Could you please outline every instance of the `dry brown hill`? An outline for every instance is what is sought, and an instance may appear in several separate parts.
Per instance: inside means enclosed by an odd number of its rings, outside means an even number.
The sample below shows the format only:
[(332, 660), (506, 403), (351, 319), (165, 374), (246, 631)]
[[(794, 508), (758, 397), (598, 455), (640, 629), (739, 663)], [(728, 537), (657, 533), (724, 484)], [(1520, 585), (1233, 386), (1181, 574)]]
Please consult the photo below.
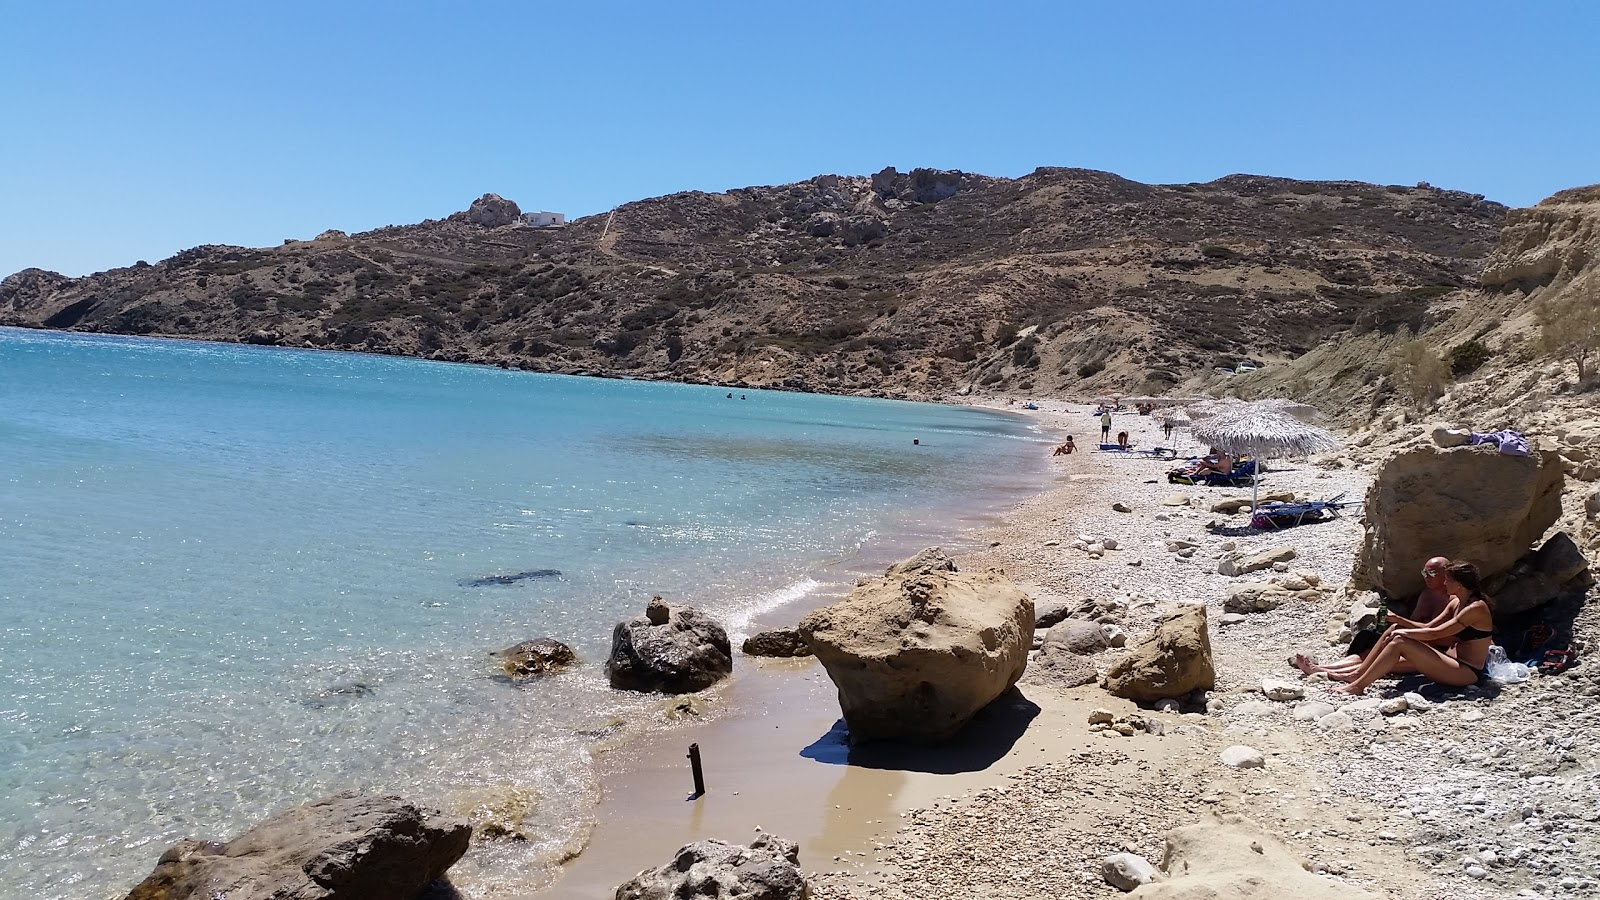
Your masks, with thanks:
[(270, 249), (200, 246), (165, 260), (73, 279), (31, 268), (0, 281), (0, 324), (362, 350), (557, 371), (910, 396), (940, 396), (968, 390), (1026, 392), (1156, 391), (1204, 380), (1214, 367), (1251, 359), (1277, 368), (1340, 335), (1424, 328), (1435, 299), (1473, 286), (1506, 221), (1506, 208), (1475, 195), (1437, 189), (1235, 175), (1204, 184), (1146, 185), (1094, 170), (1043, 168), (1017, 180), (924, 169), (863, 177), (821, 176), (797, 184), (655, 197), (549, 230), (515, 223), (515, 206), (489, 196), (447, 219), (350, 235), (336, 232)]
[[(1489, 430), (1503, 426), (1532, 431), (1590, 418), (1592, 378), (1580, 385), (1574, 360), (1554, 351), (1542, 338), (1537, 309), (1544, 303), (1563, 304), (1553, 328), (1576, 335), (1600, 329), (1600, 189), (1599, 185), (1562, 191), (1532, 207), (1510, 211), (1497, 248), (1483, 260), (1476, 286), (1437, 296), (1419, 319), (1397, 328), (1346, 332), (1283, 366), (1229, 379), (1228, 387), (1246, 396), (1290, 393), (1338, 414), (1345, 425), (1362, 425), (1375, 419), (1451, 418)], [(1408, 361), (1420, 357), (1438, 362), (1431, 372), (1418, 372)], [(1600, 448), (1600, 425), (1589, 423), (1594, 434), (1581, 437)], [(1592, 333), (1594, 349), (1600, 352), (1600, 333)], [(1592, 377), (1598, 361), (1591, 357), (1587, 364)]]

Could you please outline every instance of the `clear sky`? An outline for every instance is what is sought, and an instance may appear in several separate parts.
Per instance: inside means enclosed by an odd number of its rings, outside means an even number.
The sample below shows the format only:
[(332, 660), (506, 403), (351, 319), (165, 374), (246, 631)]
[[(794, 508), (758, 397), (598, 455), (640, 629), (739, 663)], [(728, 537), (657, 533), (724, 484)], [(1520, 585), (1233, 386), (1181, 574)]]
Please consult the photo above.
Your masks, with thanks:
[(266, 246), (336, 228), (352, 231), (445, 216), (490, 190), (535, 208), (587, 216), (642, 197), (925, 166), (1016, 177), (1046, 165), (1105, 169), (1142, 182), (1199, 182), (1236, 172), (1449, 187), (1524, 206), (1565, 187), (1600, 182), (1600, 2), (1277, 0), (1273, 2), (829, 2), (604, 2), (166, 2), (9, 2), (0, 7), (0, 276), (31, 265), (75, 275), (162, 257), (203, 242)]

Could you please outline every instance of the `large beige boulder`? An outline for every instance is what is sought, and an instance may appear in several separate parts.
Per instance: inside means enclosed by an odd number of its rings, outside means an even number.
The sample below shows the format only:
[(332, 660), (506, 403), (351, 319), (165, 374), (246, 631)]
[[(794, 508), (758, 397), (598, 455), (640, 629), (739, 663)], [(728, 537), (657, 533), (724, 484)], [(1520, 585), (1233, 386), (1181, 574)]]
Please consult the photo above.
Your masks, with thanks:
[(1278, 900), (1289, 896), (1299, 900), (1376, 900), (1375, 894), (1307, 871), (1293, 853), (1277, 838), (1239, 815), (1224, 815), (1168, 832), (1161, 867), (1165, 879), (1138, 886), (1128, 896), (1142, 900), (1215, 900), (1220, 897), (1242, 900)]
[(1196, 690), (1209, 690), (1215, 686), (1215, 676), (1207, 627), (1205, 607), (1197, 605), (1186, 607), (1163, 618), (1152, 634), (1133, 646), (1125, 656), (1112, 665), (1101, 685), (1113, 695), (1137, 701), (1148, 702), (1180, 697)]
[(999, 571), (961, 573), (943, 552), (934, 548), (888, 570), (885, 577), (864, 582), (838, 603), (810, 612), (799, 624), (800, 635), (820, 660), (837, 687), (840, 705), (852, 742), (883, 740), (935, 743), (952, 737), (981, 709), (1016, 683), (1025, 669), (1034, 631), (1034, 607), (1031, 598)]
[(1413, 597), (1422, 590), (1421, 567), (1426, 560), (1437, 555), (1473, 563), (1486, 580), (1507, 572), (1561, 515), (1560, 497), (1564, 479), (1560, 458), (1554, 451), (1535, 451), (1527, 457), (1501, 455), (1491, 446), (1443, 448), (1422, 443), (1394, 456), (1382, 467), (1367, 494), (1365, 505), (1366, 536), (1351, 577), (1356, 589), (1380, 589), (1395, 597)]

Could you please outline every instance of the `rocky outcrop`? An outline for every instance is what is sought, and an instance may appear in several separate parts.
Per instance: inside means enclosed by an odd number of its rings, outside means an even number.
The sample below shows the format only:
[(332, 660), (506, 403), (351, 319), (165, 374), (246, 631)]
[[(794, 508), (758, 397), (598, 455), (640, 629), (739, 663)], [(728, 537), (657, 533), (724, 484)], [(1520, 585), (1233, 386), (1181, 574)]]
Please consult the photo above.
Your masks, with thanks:
[(1166, 616), (1158, 623), (1153, 633), (1130, 648), (1128, 653), (1112, 665), (1101, 685), (1114, 695), (1141, 702), (1153, 702), (1164, 699), (1178, 698), (1197, 690), (1209, 690), (1215, 686), (1215, 675), (1207, 626), (1205, 606), (1187, 606)]
[(1490, 585), (1494, 601), (1494, 613), (1497, 617), (1512, 616), (1540, 607), (1554, 599), (1567, 587), (1587, 587), (1591, 582), (1588, 560), (1569, 535), (1558, 531), (1538, 549), (1517, 562), (1508, 573), (1504, 585)]
[(486, 193), (472, 203), (468, 210), (463, 214), (466, 222), (483, 227), (499, 227), (512, 224), (520, 218), (521, 210), (515, 202), (492, 193)]
[(743, 643), (741, 649), (744, 654), (753, 656), (776, 657), (802, 657), (811, 655), (811, 650), (801, 637), (797, 629), (776, 629), (760, 632), (746, 639)]
[(615, 900), (693, 900), (700, 897), (709, 900), (806, 900), (811, 892), (798, 863), (798, 847), (795, 843), (767, 834), (760, 834), (747, 848), (718, 840), (697, 841), (680, 849), (671, 863), (645, 871), (616, 889)]
[(1560, 496), (1564, 480), (1560, 456), (1553, 451), (1535, 451), (1527, 458), (1499, 454), (1490, 446), (1443, 448), (1423, 443), (1395, 455), (1381, 467), (1365, 499), (1366, 534), (1352, 574), (1352, 585), (1358, 589), (1379, 589), (1395, 597), (1413, 597), (1422, 590), (1421, 567), (1428, 558), (1441, 555), (1475, 564), (1485, 581), (1506, 573), (1561, 515)]
[(1480, 278), (1484, 287), (1497, 288), (1511, 286), (1528, 289), (1569, 280), (1600, 260), (1600, 184), (1560, 191), (1532, 207), (1508, 211), (1498, 248), (1486, 259)]
[(506, 674), (513, 678), (528, 678), (558, 672), (576, 663), (576, 655), (570, 647), (550, 637), (544, 637), (518, 643), (499, 652), (499, 657)]
[[(614, 627), (611, 651), (606, 664), (606, 671), (612, 688), (648, 692), (680, 694), (704, 690), (732, 672), (731, 645), (725, 629), (702, 612), (692, 607), (669, 608), (655, 598), (648, 613), (619, 623)], [(658, 625), (651, 616), (665, 619)]]
[(838, 603), (810, 612), (799, 624), (800, 635), (820, 659), (837, 688), (841, 709), (853, 743), (881, 739), (935, 744), (957, 733), (977, 712), (1015, 684), (1024, 672), (1033, 634), (1034, 612), (1032, 600), (999, 570), (963, 574), (943, 552), (934, 548), (889, 569), (884, 577), (864, 582)]
[(397, 797), (377, 797), (346, 793), (285, 811), (253, 827), (228, 843), (182, 840), (165, 851), (153, 873), (131, 891), (126, 900), (306, 900), (371, 900), (378, 897), (405, 900), (417, 897), (467, 851), (472, 830), (465, 821), (409, 804)]
[(1161, 868), (1166, 878), (1139, 886), (1129, 896), (1151, 900), (1213, 900), (1222, 896), (1242, 900), (1279, 900), (1288, 896), (1301, 900), (1375, 900), (1375, 895), (1349, 885), (1312, 874), (1278, 838), (1238, 815), (1226, 815), (1168, 832)]

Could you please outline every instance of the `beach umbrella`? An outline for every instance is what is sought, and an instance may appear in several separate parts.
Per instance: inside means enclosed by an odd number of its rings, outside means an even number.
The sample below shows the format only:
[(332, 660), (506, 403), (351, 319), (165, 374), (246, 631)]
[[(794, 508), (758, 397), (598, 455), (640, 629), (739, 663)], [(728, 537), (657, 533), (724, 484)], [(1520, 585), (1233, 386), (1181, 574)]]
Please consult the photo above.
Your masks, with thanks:
[(1333, 449), (1341, 445), (1339, 438), (1327, 430), (1308, 424), (1282, 412), (1248, 404), (1239, 404), (1237, 408), (1196, 420), (1190, 429), (1192, 434), (1200, 443), (1217, 447), (1235, 457), (1249, 455), (1257, 460), (1257, 476), (1253, 478), (1252, 509), (1257, 505), (1260, 475), (1264, 470), (1261, 460), (1270, 455), (1298, 457)]
[(1200, 400), (1186, 405), (1185, 410), (1191, 421), (1197, 421), (1239, 409), (1246, 406), (1245, 402), (1232, 398)]
[(1250, 405), (1261, 408), (1282, 412), (1304, 422), (1315, 422), (1323, 417), (1322, 411), (1309, 404), (1285, 398), (1266, 398), (1261, 400), (1251, 401)]

